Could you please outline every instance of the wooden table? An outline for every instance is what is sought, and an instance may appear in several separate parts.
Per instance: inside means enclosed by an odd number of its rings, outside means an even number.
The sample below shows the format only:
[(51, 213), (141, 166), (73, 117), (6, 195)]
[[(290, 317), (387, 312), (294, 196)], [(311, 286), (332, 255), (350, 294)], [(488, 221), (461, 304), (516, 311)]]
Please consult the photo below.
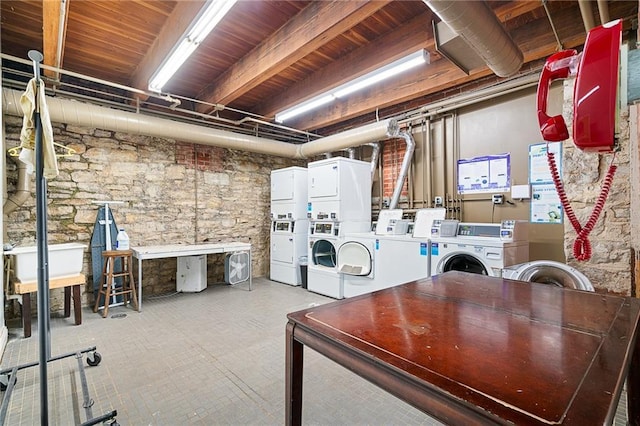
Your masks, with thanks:
[(637, 340), (640, 300), (457, 272), (448, 273), (380, 291), (311, 308), (289, 314), (286, 332), (286, 425), (300, 425), (302, 416), (303, 345), (308, 346), (421, 410), (448, 424), (528, 424), (599, 425), (612, 423), (625, 378), (629, 378), (627, 386), (630, 424), (640, 424), (640, 353)]
[[(81, 301), (81, 286), (86, 283), (85, 275), (81, 274), (76, 276), (49, 279), (49, 289), (64, 288), (64, 318), (70, 317), (71, 292), (73, 289), (74, 320), (76, 325), (82, 324)], [(22, 307), (21, 312), (24, 337), (26, 338), (30, 337), (32, 333), (31, 310), (31, 293), (36, 293), (38, 288), (37, 281), (29, 282), (24, 282), (16, 281), (14, 284), (14, 294), (20, 296)]]
[(152, 246), (141, 246), (131, 247), (134, 256), (138, 261), (138, 307), (140, 312), (142, 309), (142, 261), (148, 259), (153, 259), (213, 254), (217, 253), (238, 252), (248, 252), (249, 258), (249, 291), (252, 287), (251, 254), (251, 244), (240, 242), (223, 242), (223, 243), (185, 244), (158, 245)]

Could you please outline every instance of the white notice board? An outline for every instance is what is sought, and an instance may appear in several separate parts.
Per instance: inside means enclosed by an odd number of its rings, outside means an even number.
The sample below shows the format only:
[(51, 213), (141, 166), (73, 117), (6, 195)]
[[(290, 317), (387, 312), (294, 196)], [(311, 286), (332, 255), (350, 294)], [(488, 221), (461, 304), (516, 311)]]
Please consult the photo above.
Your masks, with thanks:
[(458, 160), (457, 164), (458, 168), (458, 194), (491, 193), (507, 192), (510, 191), (510, 153), (505, 154), (491, 155)]

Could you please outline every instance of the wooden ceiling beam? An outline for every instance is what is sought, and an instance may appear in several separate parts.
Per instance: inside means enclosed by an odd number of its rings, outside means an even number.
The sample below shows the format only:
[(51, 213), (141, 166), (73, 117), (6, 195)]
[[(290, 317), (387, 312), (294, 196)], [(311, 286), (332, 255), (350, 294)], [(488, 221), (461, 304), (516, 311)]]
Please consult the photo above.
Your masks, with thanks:
[[(167, 19), (165, 24), (152, 45), (138, 65), (135, 71), (131, 77), (130, 85), (135, 88), (147, 91), (149, 80), (165, 58), (167, 57), (177, 42), (187, 29), (204, 4), (204, 0), (198, 0), (194, 1), (179, 1)], [(146, 97), (138, 95), (144, 102)]]
[[(65, 41), (68, 11), (70, 0), (43, 0), (42, 4), (43, 20), (43, 54), (44, 58), (43, 63), (46, 65), (61, 68), (63, 64), (64, 45)], [(54, 79), (58, 79), (58, 73), (48, 70), (43, 70), (46, 76)]]
[(434, 43), (432, 26), (431, 22), (433, 15), (430, 11), (426, 11), (400, 27), (382, 36), (370, 43), (348, 54), (305, 79), (295, 84), (285, 92), (257, 107), (257, 113), (267, 117), (273, 117), (276, 113), (315, 96), (337, 86), (374, 70), (420, 49), (426, 49), (430, 52), (434, 52)]
[[(313, 2), (299, 13), (271, 36), (242, 58), (213, 83), (203, 90), (198, 96), (201, 101), (222, 104), (228, 104), (242, 95), (285, 69), (350, 28), (354, 26), (386, 5), (390, 0), (382, 1), (349, 1)], [(199, 104), (197, 112), (208, 113), (213, 107)]]

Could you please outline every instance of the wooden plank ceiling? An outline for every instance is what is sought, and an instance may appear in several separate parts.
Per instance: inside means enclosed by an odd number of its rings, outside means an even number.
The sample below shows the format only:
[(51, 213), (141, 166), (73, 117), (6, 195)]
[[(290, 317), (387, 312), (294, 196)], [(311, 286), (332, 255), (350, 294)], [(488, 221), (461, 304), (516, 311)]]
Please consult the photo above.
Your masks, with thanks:
[[(443, 93), (451, 93), (456, 87), (492, 75), (486, 67), (473, 70), (467, 75), (435, 51), (432, 22), (439, 20), (422, 1), (252, 1), (240, 0), (164, 88), (166, 92), (273, 118), (274, 113), (421, 48), (429, 50), (431, 63), (387, 82), (352, 95), (347, 99), (305, 115), (286, 125), (306, 130), (337, 131), (351, 120), (372, 121), (376, 111), (400, 111)], [(31, 48), (44, 52), (46, 64), (105, 80), (146, 90), (148, 79), (202, 6), (203, 1), (114, 0), (103, 1), (83, 0), (2, 0), (0, 43), (3, 53), (23, 58)], [(489, 1), (491, 8), (524, 54), (527, 69), (539, 67), (542, 60), (559, 49), (542, 1)], [(585, 29), (577, 1), (546, 1), (562, 48), (578, 48), (584, 43)], [(628, 31), (638, 19), (638, 0), (607, 2), (610, 19), (623, 18)], [(596, 25), (600, 24), (597, 2), (587, 2)], [(210, 113), (213, 107), (197, 104), (193, 108), (202, 113)]]

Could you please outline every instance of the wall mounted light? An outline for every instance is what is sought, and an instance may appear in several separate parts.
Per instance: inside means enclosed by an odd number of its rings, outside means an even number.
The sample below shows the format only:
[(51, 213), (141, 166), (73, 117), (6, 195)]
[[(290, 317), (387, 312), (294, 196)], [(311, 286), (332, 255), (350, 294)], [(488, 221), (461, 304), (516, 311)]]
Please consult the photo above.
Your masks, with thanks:
[(196, 49), (201, 42), (205, 40), (207, 36), (228, 12), (237, 0), (208, 0), (190, 25), (185, 33), (174, 47), (170, 53), (163, 61), (160, 66), (152, 76), (149, 82), (149, 90), (160, 93), (162, 88), (189, 57)]
[(398, 75), (408, 70), (429, 62), (430, 59), (429, 54), (426, 50), (422, 49), (395, 61), (362, 76), (341, 85), (301, 103), (278, 113), (275, 116), (275, 121), (281, 123), (292, 118), (329, 103), (336, 99), (345, 97), (357, 91), (373, 85), (382, 81)]

